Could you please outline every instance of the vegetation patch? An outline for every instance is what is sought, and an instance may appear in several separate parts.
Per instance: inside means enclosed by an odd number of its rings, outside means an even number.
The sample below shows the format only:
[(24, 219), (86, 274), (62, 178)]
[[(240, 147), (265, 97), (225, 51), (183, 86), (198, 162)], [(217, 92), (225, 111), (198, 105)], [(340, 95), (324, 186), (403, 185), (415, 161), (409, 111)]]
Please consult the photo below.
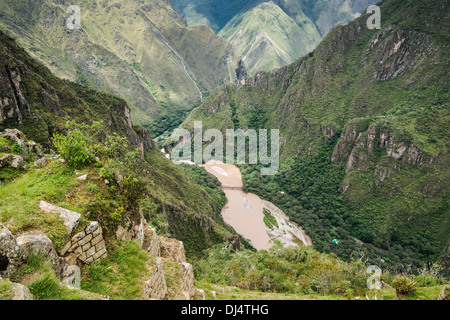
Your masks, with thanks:
[(147, 252), (140, 250), (138, 242), (121, 242), (109, 247), (108, 257), (97, 263), (83, 268), (83, 277), (81, 283), (82, 289), (92, 292), (104, 295), (108, 295), (112, 300), (141, 300), (147, 298), (143, 296), (144, 282), (148, 280), (151, 276), (152, 266), (155, 262), (153, 258)]
[(268, 228), (273, 229), (274, 227), (279, 228), (276, 218), (272, 215), (270, 211), (264, 208), (263, 210), (264, 216), (264, 222)]

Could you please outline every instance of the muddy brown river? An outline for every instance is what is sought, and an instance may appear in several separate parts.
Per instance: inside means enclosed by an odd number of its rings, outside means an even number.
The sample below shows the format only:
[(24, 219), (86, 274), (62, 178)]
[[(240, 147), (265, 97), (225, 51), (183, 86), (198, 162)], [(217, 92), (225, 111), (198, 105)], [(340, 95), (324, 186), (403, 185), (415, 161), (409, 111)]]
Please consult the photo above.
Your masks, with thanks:
[[(250, 242), (257, 250), (268, 249), (274, 245), (274, 240), (279, 240), (284, 246), (297, 245), (312, 245), (311, 240), (298, 225), (289, 221), (289, 219), (281, 210), (271, 203), (260, 199), (257, 195), (244, 192), (242, 178), (239, 168), (233, 165), (217, 161), (212, 160), (202, 166), (210, 173), (217, 177), (221, 184), (228, 201), (221, 213), (225, 222), (233, 227), (236, 231)], [(277, 221), (278, 227), (271, 229), (267, 227), (264, 221), (264, 214), (263, 209), (270, 211)]]

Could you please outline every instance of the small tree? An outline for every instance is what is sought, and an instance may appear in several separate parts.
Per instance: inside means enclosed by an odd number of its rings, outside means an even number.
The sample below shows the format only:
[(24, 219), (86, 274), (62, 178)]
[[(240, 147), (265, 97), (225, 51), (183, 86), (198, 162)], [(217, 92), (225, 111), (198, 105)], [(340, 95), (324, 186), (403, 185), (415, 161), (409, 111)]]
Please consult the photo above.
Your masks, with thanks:
[(410, 294), (416, 290), (416, 283), (406, 276), (398, 276), (392, 283), (393, 288), (395, 289), (397, 294), (403, 295), (407, 295)]

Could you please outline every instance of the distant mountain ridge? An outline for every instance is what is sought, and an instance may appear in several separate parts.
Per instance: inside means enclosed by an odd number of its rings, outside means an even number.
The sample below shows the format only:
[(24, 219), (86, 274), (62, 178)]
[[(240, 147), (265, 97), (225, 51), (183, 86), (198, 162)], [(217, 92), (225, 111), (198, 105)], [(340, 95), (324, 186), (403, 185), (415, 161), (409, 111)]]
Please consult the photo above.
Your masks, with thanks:
[[(0, 0), (0, 28), (14, 37), (35, 58), (46, 65), (55, 75), (89, 86), (94, 89), (116, 94), (127, 101), (132, 111), (132, 117), (135, 122), (148, 128), (156, 135), (178, 124), (186, 113), (201, 103), (203, 96), (221, 84), (234, 81), (234, 71), (237, 60), (229, 44), (224, 40), (217, 36), (207, 26), (187, 27), (181, 17), (170, 5), (169, 0), (121, 1), (66, 1), (46, 0), (22, 1)], [(81, 30), (71, 30), (65, 25), (72, 13), (67, 12), (69, 5), (79, 6), (81, 17)]]
[(259, 71), (268, 71), (291, 63), (300, 57), (312, 51), (335, 25), (345, 24), (358, 16), (371, 4), (377, 3), (379, 0), (322, 0), (318, 1), (304, 0), (278, 0), (274, 1), (260, 0), (233, 1), (201, 0), (171, 0), (172, 4), (186, 20), (189, 25), (208, 25), (219, 35), (230, 41), (242, 57), (252, 75)]

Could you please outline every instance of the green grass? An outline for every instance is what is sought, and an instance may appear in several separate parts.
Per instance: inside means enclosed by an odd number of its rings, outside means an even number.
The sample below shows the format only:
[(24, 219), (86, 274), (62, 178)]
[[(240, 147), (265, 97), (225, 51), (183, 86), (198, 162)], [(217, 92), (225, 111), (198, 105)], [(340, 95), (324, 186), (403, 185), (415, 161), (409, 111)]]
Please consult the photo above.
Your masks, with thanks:
[(408, 295), (402, 296), (401, 299), (404, 300), (437, 300), (437, 299), (442, 291), (443, 287), (444, 286), (435, 286), (431, 287), (420, 287), (414, 292)]
[(2, 137), (0, 137), (0, 152), (5, 152), (5, 153), (10, 151), (11, 147), (13, 144), (13, 142), (12, 141)]
[(64, 284), (60, 282), (60, 281), (53, 272), (48, 271), (41, 274), (38, 278), (28, 285), (30, 292), (33, 296), (33, 300), (97, 300), (100, 298), (98, 296), (82, 291), (74, 289), (70, 289)]
[(263, 210), (264, 216), (264, 221), (267, 227), (268, 227), (271, 229), (273, 229), (274, 225), (277, 228), (279, 228), (276, 218), (272, 215), (270, 211), (266, 209)]
[(102, 260), (101, 262), (85, 267), (83, 271), (84, 276), (81, 282), (82, 289), (92, 292), (109, 296), (115, 300), (140, 300), (145, 298), (142, 291), (145, 283), (151, 276), (152, 265), (154, 265), (154, 258), (144, 251), (139, 249), (139, 244), (135, 242), (122, 243), (117, 243), (114, 248), (110, 248), (108, 258)]
[(12, 289), (11, 282), (10, 282), (5, 279), (0, 279), (0, 300), (11, 300), (13, 295), (13, 291)]
[(58, 214), (44, 214), (38, 207), (39, 201), (44, 200), (56, 204), (63, 202), (68, 190), (77, 184), (72, 172), (68, 170), (65, 166), (54, 160), (46, 169), (31, 169), (26, 172), (16, 176), (14, 181), (0, 186), (0, 217), (3, 223), (7, 223), (11, 226), (10, 231), (15, 234), (29, 230), (39, 229), (46, 233), (54, 243), (57, 248), (64, 245), (67, 238), (66, 231), (62, 220)]

